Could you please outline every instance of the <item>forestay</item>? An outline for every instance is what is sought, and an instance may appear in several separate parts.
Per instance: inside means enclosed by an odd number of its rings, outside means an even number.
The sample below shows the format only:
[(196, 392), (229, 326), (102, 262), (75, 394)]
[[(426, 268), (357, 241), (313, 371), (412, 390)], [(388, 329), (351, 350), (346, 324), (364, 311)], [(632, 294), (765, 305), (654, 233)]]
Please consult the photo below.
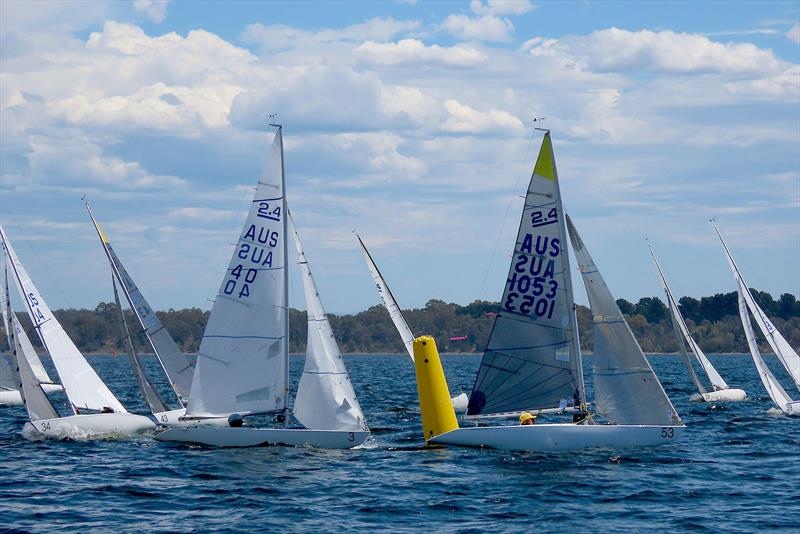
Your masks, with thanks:
[[(668, 305), (671, 313), (677, 336), (681, 344), (683, 351), (687, 345), (706, 373), (715, 390), (722, 390), (730, 388), (716, 370), (701, 349), (694, 340), (690, 334), (687, 326), (679, 310), (678, 305), (669, 287), (660, 265), (655, 255), (651, 245), (650, 252), (658, 272), (664, 290), (668, 301)], [(705, 393), (704, 389), (694, 376), (697, 387), (701, 393)], [(690, 373), (695, 373), (687, 357)]]
[(414, 336), (385, 280), (360, 237), (355, 234), (363, 253), (379, 296), (381, 300), (388, 312), (392, 321), (400, 335), (407, 351), (412, 360), (414, 359), (413, 350), (413, 346)]
[(102, 381), (77, 348), (57, 320), (28, 275), (1, 227), (0, 233), (18, 288), (26, 303), (30, 318), (55, 366), (66, 394), (75, 413), (82, 409), (101, 411), (105, 409), (120, 413), (126, 413), (125, 409)]
[(298, 256), (298, 264), (301, 272), (307, 309), (308, 324), (307, 348), (304, 368), (294, 402), (294, 415), (306, 428), (317, 430), (367, 430), (365, 419), (325, 312), (291, 215), (287, 213)]
[(567, 217), (570, 238), (585, 285), (593, 318), (594, 348), (592, 356), (595, 399), (597, 411), (611, 422), (618, 424), (681, 425), (681, 421), (622, 315), (613, 297), (569, 217)]
[(760, 352), (752, 326), (750, 317), (744, 295), (748, 291), (741, 284), (737, 282), (738, 305), (741, 320), (750, 352), (759, 375), (770, 397), (779, 409), (784, 411), (787, 404), (793, 401), (791, 398), (764, 362)]
[(126, 270), (110, 244), (105, 234), (100, 228), (87, 203), (86, 206), (110, 263), (115, 277), (119, 281), (128, 302), (135, 314), (153, 348), (154, 352), (180, 401), (184, 403), (189, 397), (194, 369), (190, 362), (183, 354), (177, 344), (161, 322), (135, 283)]
[(286, 235), (281, 129), (276, 134), (247, 217), (211, 311), (199, 351), (186, 416), (199, 418), (283, 412), (287, 407), (288, 385), (288, 309), (286, 285), (285, 239)]
[(581, 366), (562, 207), (556, 169), (549, 132), (544, 137), (530, 182), (500, 306), (469, 401), (468, 415), (486, 414), (579, 405), (584, 401)]
[(731, 268), (738, 285), (744, 288), (743, 296), (747, 306), (760, 329), (770, 346), (790, 375), (796, 387), (800, 390), (800, 357), (797, 353), (789, 344), (758, 305), (748, 289), (749, 288), (736, 264), (728, 247), (720, 232), (719, 227), (715, 225), (715, 229), (721, 241)]

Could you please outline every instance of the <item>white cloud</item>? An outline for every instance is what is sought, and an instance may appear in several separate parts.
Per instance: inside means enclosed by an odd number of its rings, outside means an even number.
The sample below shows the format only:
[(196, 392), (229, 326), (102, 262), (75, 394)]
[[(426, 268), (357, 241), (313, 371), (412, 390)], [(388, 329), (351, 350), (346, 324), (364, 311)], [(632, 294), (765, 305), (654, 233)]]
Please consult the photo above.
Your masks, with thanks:
[(490, 15), (481, 16), (476, 18), (465, 15), (449, 15), (445, 20), (442, 25), (444, 29), (456, 37), (461, 39), (487, 41), (510, 41), (514, 30), (514, 26), (510, 20)]
[(134, 0), (134, 10), (139, 13), (144, 15), (151, 19), (153, 22), (160, 23), (165, 20), (167, 12), (167, 7), (171, 0)]
[(795, 22), (793, 26), (786, 32), (786, 37), (791, 41), (795, 43), (800, 43), (800, 23)]
[(505, 111), (492, 109), (486, 112), (481, 112), (467, 105), (461, 104), (456, 100), (452, 99), (444, 102), (444, 107), (449, 115), (443, 126), (443, 130), (452, 132), (465, 133), (477, 133), (494, 130), (522, 133), (525, 129), (523, 123), (516, 117)]
[(470, 4), (471, 11), (478, 15), (522, 15), (534, 10), (537, 7), (528, 0), (489, 0), (485, 3), (481, 0), (472, 0)]
[(422, 63), (427, 62), (453, 66), (470, 66), (485, 62), (488, 56), (478, 49), (462, 45), (458, 45), (450, 47), (442, 47), (438, 45), (426, 46), (422, 41), (415, 39), (405, 39), (392, 43), (377, 43), (373, 41), (367, 41), (356, 47), (354, 51), (362, 57), (374, 63), (385, 65), (394, 65), (404, 63)]
[(587, 36), (571, 36), (556, 40), (532, 39), (522, 46), (534, 55), (551, 55), (569, 58), (587, 69), (597, 72), (641, 72), (645, 71), (675, 74), (704, 74), (708, 73), (751, 74), (774, 73), (784, 68), (785, 63), (777, 58), (771, 50), (765, 50), (749, 43), (719, 43), (699, 34), (678, 33), (668, 30), (655, 32), (648, 29), (634, 32), (616, 28), (594, 31)]

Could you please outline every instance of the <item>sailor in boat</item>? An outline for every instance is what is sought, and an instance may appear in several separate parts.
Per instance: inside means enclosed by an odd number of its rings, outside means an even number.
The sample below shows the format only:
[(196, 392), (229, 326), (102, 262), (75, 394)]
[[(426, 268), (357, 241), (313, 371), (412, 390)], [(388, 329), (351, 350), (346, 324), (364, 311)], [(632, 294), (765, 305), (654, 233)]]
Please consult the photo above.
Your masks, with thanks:
[(523, 412), (519, 418), (519, 425), (534, 425), (536, 422), (536, 416), (533, 415), (527, 412)]

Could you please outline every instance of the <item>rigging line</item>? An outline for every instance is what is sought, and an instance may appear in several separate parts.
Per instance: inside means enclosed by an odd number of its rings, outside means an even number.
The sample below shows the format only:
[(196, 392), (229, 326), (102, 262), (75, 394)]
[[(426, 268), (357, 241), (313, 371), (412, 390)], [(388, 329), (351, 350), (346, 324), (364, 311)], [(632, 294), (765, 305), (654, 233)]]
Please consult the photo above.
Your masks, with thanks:
[(37, 261), (44, 269), (47, 275), (54, 284), (58, 292), (66, 303), (68, 308), (76, 309), (66, 294), (56, 278), (52, 274), (48, 268), (46, 263), (38, 253), (38, 252), (29, 239), (26, 234), (16, 221), (9, 214), (8, 208), (2, 200), (0, 200), (0, 204), (3, 208), (6, 214), (6, 220), (10, 220), (11, 224), (16, 228), (24, 241), (32, 252)]
[[(509, 216), (510, 210), (512, 206), (519, 187), (519, 183), (524, 174), (520, 174), (516, 179), (511, 195), (508, 200), (505, 213), (503, 218), (503, 222), (500, 226), (488, 264), (485, 270), (482, 283), (477, 297), (482, 300), (488, 277), (496, 256), (499, 243), (502, 236)], [(527, 148), (522, 156), (527, 160), (532, 149), (536, 130), (534, 134), (530, 136)], [(520, 165), (524, 165), (523, 161)]]

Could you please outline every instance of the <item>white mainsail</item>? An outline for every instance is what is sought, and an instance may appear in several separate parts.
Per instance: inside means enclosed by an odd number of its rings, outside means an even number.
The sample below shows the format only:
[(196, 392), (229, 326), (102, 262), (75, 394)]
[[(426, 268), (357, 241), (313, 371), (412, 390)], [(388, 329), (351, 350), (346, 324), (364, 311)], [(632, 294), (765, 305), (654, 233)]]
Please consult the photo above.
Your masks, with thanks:
[(550, 136), (546, 132), (531, 178), (500, 307), (470, 397), (467, 415), (474, 415), (554, 408), (561, 406), (579, 406), (585, 402), (580, 354), (560, 191)]
[(770, 397), (778, 408), (783, 412), (787, 412), (787, 404), (794, 402), (764, 362), (760, 352), (752, 326), (750, 317), (744, 295), (747, 289), (737, 282), (738, 305), (740, 316), (750, 352), (759, 375)]
[(282, 134), (278, 129), (261, 175), (251, 207), (211, 311), (198, 354), (187, 410), (187, 417), (201, 418), (285, 412), (287, 408), (288, 386), (288, 322), (285, 201), (284, 192)]
[(363, 253), (379, 296), (400, 336), (409, 355), (413, 361), (414, 357), (413, 352), (413, 346), (414, 336), (400, 309), (395, 299), (378, 268), (360, 237), (355, 234)]
[(723, 246), (728, 261), (738, 285), (744, 289), (742, 293), (747, 306), (768, 343), (791, 377), (796, 387), (800, 390), (800, 355), (792, 348), (766, 315), (756, 302), (748, 288), (749, 288), (735, 262), (718, 226), (714, 225), (715, 230)]
[(593, 317), (594, 333), (593, 368), (595, 399), (598, 412), (610, 421), (619, 424), (680, 425), (681, 421), (624, 318), (618, 306), (568, 215), (567, 222), (570, 238), (585, 285)]
[(16, 280), (17, 287), (26, 303), (30, 318), (55, 366), (62, 384), (73, 410), (77, 414), (81, 409), (127, 413), (124, 407), (110, 391), (71, 340), (55, 317), (28, 275), (1, 227), (0, 236), (7, 255), (7, 260)]
[[(667, 298), (669, 307), (674, 325), (675, 325), (679, 340), (682, 341), (681, 348), (688, 346), (691, 351), (706, 373), (715, 390), (720, 390), (729, 389), (728, 385), (722, 378), (692, 337), (684, 320), (679, 310), (678, 305), (669, 287), (664, 274), (651, 246), (649, 246), (651, 255), (654, 262)], [(695, 382), (699, 387), (701, 393), (705, 392), (699, 382)], [(693, 374), (693, 369), (690, 362), (688, 363)]]
[(126, 270), (110, 244), (105, 234), (100, 228), (87, 202), (86, 207), (109, 260), (114, 278), (119, 281), (127, 300), (143, 329), (169, 381), (182, 405), (189, 397), (194, 369), (190, 362), (182, 352), (170, 334), (163, 325), (135, 283)]
[(287, 213), (298, 256), (298, 264), (302, 275), (308, 318), (308, 337), (305, 364), (294, 402), (294, 415), (306, 428), (318, 430), (367, 430), (366, 422), (324, 309), (291, 215)]
[[(18, 333), (18, 339), (20, 343), (25, 350), (23, 352), (28, 359), (29, 364), (33, 372), (38, 380), (43, 383), (53, 383), (50, 378), (32, 344), (24, 330)], [(2, 292), (0, 290), (0, 307), (2, 307), (3, 325), (8, 336), (10, 329), (10, 297), (8, 279), (8, 264), (4, 260), (3, 265), (4, 271)], [(4, 359), (0, 365), (0, 387), (2, 387), (5, 374), (2, 367), (5, 363)], [(13, 351), (13, 347), (9, 336), (8, 340), (10, 349)]]

